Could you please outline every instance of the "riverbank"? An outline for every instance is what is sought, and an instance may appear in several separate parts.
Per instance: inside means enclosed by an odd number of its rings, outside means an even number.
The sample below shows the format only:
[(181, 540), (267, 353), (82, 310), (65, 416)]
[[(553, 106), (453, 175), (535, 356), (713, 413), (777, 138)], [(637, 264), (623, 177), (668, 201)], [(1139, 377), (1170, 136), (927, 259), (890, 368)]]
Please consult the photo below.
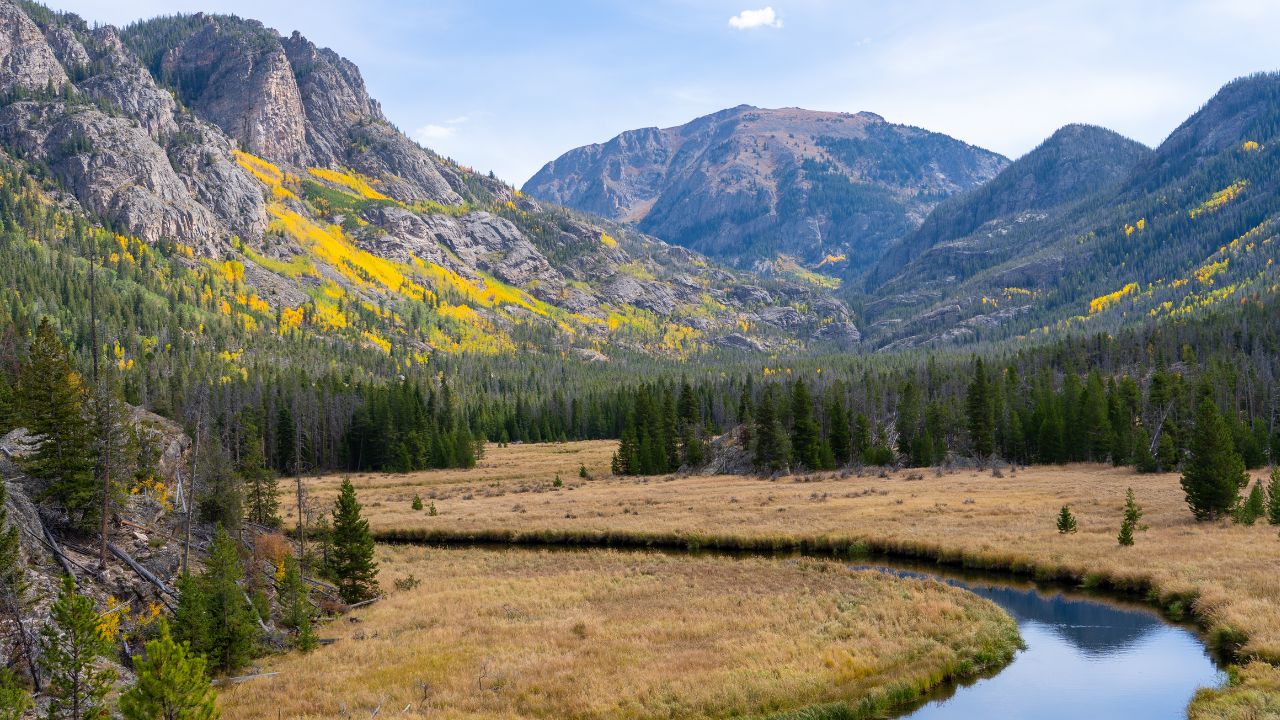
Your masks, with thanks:
[[(1028, 468), (995, 477), (988, 471), (961, 471), (938, 475), (931, 469), (878, 473), (829, 473), (772, 480), (746, 476), (614, 478), (607, 473), (614, 442), (492, 447), (478, 469), (405, 475), (366, 475), (354, 477), (374, 528), (382, 539), (418, 542), (477, 541), (763, 550), (798, 550), (840, 554), (874, 552), (1009, 572), (1112, 590), (1147, 600), (1176, 618), (1192, 618), (1203, 626), (1210, 643), (1241, 658), (1280, 664), (1280, 541), (1274, 526), (1243, 527), (1227, 522), (1197, 523), (1188, 512), (1177, 474), (1145, 475), (1103, 465)], [(1132, 487), (1145, 512), (1135, 546), (1126, 548), (1116, 542), (1126, 488)], [(1080, 523), (1075, 535), (1059, 535), (1054, 524), (1058, 509), (1069, 504)], [(311, 492), (326, 500), (337, 486), (338, 478), (311, 480)], [(435, 516), (410, 508), (415, 493), (437, 508)], [(1226, 702), (1226, 692), (1211, 697), (1220, 704)], [(1280, 674), (1272, 667), (1253, 675)], [(577, 477), (584, 466), (591, 479)]]
[(937, 687), (997, 669), (1007, 663), (1020, 643), (1013, 619), (989, 601), (937, 582), (907, 579), (823, 560), (673, 556), (596, 550), (574, 553), (382, 546), (378, 552), (386, 599), (323, 628), (338, 641), (306, 655), (294, 653), (270, 660), (268, 670), (280, 675), (230, 688), (219, 700), (225, 716), (245, 719), (367, 717), (379, 707), (383, 716), (449, 718), (642, 718), (799, 717), (866, 717), (908, 704)]

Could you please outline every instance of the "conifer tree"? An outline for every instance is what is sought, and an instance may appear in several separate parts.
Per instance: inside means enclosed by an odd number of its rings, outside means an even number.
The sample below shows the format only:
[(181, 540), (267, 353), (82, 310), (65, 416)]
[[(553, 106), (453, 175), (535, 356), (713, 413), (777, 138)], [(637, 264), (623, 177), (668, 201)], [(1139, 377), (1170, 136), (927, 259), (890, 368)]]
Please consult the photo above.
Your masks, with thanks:
[(804, 379), (797, 379), (792, 387), (791, 406), (792, 427), (791, 432), (791, 443), (792, 457), (797, 464), (809, 470), (822, 469), (823, 465), (821, 456), (820, 429), (813, 415), (812, 399)]
[(422, 499), (419, 494), (415, 494), (412, 500), (411, 505), (412, 510), (417, 511), (421, 511), (424, 507)]
[(756, 409), (756, 418), (754, 463), (757, 469), (770, 472), (781, 470), (789, 466), (790, 456), (789, 443), (777, 414), (777, 404), (773, 386), (769, 385), (765, 389)]
[(98, 659), (111, 652), (111, 643), (100, 630), (98, 617), (92, 599), (78, 593), (73, 578), (65, 576), (59, 594), (50, 610), (50, 621), (41, 631), (41, 663), (48, 675), (49, 719), (54, 720), (105, 720), (111, 716), (105, 699), (116, 678), (114, 670), (98, 668)]
[(838, 466), (843, 466), (849, 463), (852, 457), (852, 439), (849, 418), (838, 395), (834, 391), (829, 398), (826, 410), (827, 422), (829, 426), (828, 441), (834, 464)]
[(1240, 504), (1236, 514), (1236, 521), (1244, 525), (1251, 526), (1266, 513), (1266, 500), (1261, 481), (1257, 481), (1244, 501)]
[(994, 453), (994, 420), (990, 384), (981, 358), (975, 358), (973, 365), (973, 374), (966, 396), (966, 408), (971, 448), (974, 455), (980, 462), (987, 459)]
[(1269, 524), (1274, 525), (1280, 525), (1280, 467), (1272, 468), (1267, 490), (1267, 516)]
[(854, 421), (852, 436), (852, 452), (857, 461), (863, 463), (870, 463), (871, 459), (870, 455), (872, 448), (872, 432), (870, 420), (865, 413), (858, 413)]
[(280, 607), (282, 625), (293, 632), (293, 646), (301, 650), (308, 651), (314, 648), (317, 642), (312, 629), (312, 616), (308, 591), (297, 560), (290, 554), (284, 558), (283, 573), (277, 589), (277, 595)]
[(377, 565), (373, 558), (374, 552), (374, 542), (367, 520), (361, 517), (361, 507), (357, 499), (355, 490), (349, 479), (344, 479), (333, 512), (332, 546), (329, 569), (344, 601), (354, 603), (375, 597), (378, 592)]
[(201, 490), (198, 501), (200, 519), (207, 523), (221, 526), (231, 533), (239, 532), (244, 514), (244, 501), (239, 478), (226, 451), (214, 436), (202, 443), (198, 466), (200, 474), (198, 486)]
[(1206, 385), (1200, 392), (1189, 448), (1189, 456), (1184, 467), (1181, 480), (1188, 504), (1197, 520), (1208, 520), (1230, 512), (1238, 502), (1239, 492), (1248, 479), (1243, 462), (1235, 452), (1230, 430), (1219, 413), (1210, 388)]
[(237, 469), (244, 488), (244, 497), (248, 520), (254, 523), (271, 528), (280, 528), (282, 523), (279, 513), (279, 484), (275, 472), (267, 466), (262, 441), (255, 428), (251, 426), (246, 429), (248, 439)]
[(96, 529), (100, 506), (99, 489), (93, 474), (94, 467), (93, 436), (83, 408), (87, 392), (79, 374), (75, 372), (49, 320), (45, 318), (41, 321), (20, 374), (17, 397), (20, 418), (30, 432), (40, 440), (36, 450), (22, 463), (26, 473), (47, 483), (42, 496), (57, 501), (81, 530)]
[(19, 677), (11, 671), (5, 668), (0, 668), (0, 720), (22, 720), (26, 712), (34, 706), (30, 691), (21, 685)]
[(1060, 534), (1069, 534), (1077, 532), (1077, 522), (1067, 505), (1063, 505), (1059, 513), (1057, 521), (1057, 529)]
[(207, 653), (210, 647), (210, 628), (209, 605), (201, 578), (187, 573), (179, 576), (175, 584), (178, 592), (178, 603), (174, 613), (171, 630), (176, 639), (187, 644), (196, 652)]
[(217, 720), (220, 716), (215, 704), (216, 696), (205, 670), (206, 660), (184, 643), (177, 642), (172, 638), (167, 622), (161, 619), (158, 638), (146, 643), (144, 655), (134, 659), (136, 683), (120, 696), (120, 709), (125, 720)]
[(1127, 491), (1121, 527), (1118, 537), (1118, 541), (1121, 546), (1132, 546), (1134, 542), (1134, 534), (1136, 530), (1142, 529), (1138, 524), (1142, 516), (1142, 509), (1136, 502), (1134, 491), (1130, 487)]
[(207, 647), (195, 649), (206, 654), (214, 670), (232, 672), (244, 666), (252, 658), (259, 635), (259, 628), (253, 617), (254, 611), (247, 602), (240, 584), (245, 577), (236, 541), (220, 526), (211, 545), (204, 574), (200, 578), (208, 631)]
[(1096, 462), (1106, 460), (1111, 450), (1112, 432), (1104, 388), (1100, 375), (1096, 371), (1089, 374), (1081, 397), (1080, 421), (1086, 445), (1083, 459)]

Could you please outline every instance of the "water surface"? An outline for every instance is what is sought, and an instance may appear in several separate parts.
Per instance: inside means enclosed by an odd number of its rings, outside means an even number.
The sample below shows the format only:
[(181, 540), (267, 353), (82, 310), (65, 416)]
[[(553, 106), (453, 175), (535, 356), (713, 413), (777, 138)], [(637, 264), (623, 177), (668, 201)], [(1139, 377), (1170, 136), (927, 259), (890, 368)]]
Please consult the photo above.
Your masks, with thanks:
[(999, 604), (1016, 620), (1026, 647), (1010, 664), (990, 677), (948, 690), (904, 717), (916, 720), (1034, 719), (1039, 720), (1167, 720), (1185, 717), (1185, 709), (1196, 689), (1220, 684), (1225, 679), (1216, 662), (1192, 628), (1170, 623), (1148, 608), (1064, 589), (1039, 587), (1035, 584), (923, 572), (917, 567), (878, 562), (872, 567), (897, 574), (935, 578), (966, 589)]

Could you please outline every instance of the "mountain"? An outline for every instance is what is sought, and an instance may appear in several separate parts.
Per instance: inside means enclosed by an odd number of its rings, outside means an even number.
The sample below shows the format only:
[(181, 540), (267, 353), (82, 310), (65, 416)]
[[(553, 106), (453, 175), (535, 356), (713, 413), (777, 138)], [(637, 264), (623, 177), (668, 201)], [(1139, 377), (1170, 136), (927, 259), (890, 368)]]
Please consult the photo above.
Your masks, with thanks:
[(1277, 231), (1280, 226), (1280, 76), (1269, 72), (1230, 82), (1153, 151), (1099, 128), (1067, 126), (983, 187), (941, 204), (919, 229), (887, 254), (869, 275), (863, 309), (874, 346), (886, 348), (1049, 334), (1074, 328), (1108, 330), (1124, 324), (1178, 316), (1274, 291)]
[(90, 27), (82, 19), (23, 0), (0, 0), (0, 165), (12, 165), (40, 178), (48, 201), (119, 239), (115, 262), (138, 262), (148, 248), (178, 270), (209, 278), (193, 302), (199, 308), (278, 335), (295, 331), (383, 351), (401, 364), (426, 362), (434, 354), (510, 354), (519, 349), (598, 356), (616, 350), (671, 354), (715, 348), (801, 347), (813, 343), (851, 344), (859, 338), (847, 308), (819, 287), (782, 278), (764, 279), (718, 267), (695, 253), (535, 199), (417, 145), (387, 121), (353, 63), (297, 34), (285, 37), (253, 20), (205, 14), (156, 18), (124, 28)]
[(1013, 225), (1044, 222), (1100, 190), (1116, 186), (1137, 163), (1151, 154), (1151, 149), (1107, 129), (1085, 125), (1067, 125), (1030, 152), (1011, 164), (990, 182), (939, 204), (918, 228), (890, 249), (867, 276), (868, 291), (873, 291), (899, 274), (915, 279), (921, 271), (933, 276), (963, 277), (967, 268), (983, 263), (988, 265), (1021, 249), (1005, 241), (1013, 234), (1006, 229)]
[(873, 265), (893, 242), (913, 231), (938, 202), (990, 180), (1008, 163), (1003, 157), (934, 132), (890, 123), (872, 113), (845, 114), (797, 109), (761, 109), (744, 105), (709, 115), (675, 128), (627, 131), (606, 143), (576, 148), (547, 164), (522, 188), (526, 194), (633, 225), (644, 232), (739, 266), (770, 271), (780, 263), (850, 279)]

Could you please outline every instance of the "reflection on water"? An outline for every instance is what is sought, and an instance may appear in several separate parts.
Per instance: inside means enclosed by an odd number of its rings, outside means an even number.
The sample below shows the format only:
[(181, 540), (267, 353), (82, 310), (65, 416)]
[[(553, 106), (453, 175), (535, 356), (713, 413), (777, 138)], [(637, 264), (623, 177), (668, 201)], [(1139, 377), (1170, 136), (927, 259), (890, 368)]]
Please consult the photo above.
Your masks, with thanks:
[[(1160, 720), (1184, 717), (1187, 704), (1197, 688), (1219, 684), (1223, 678), (1206, 649), (1190, 630), (1163, 622), (1152, 612), (1093, 599), (1003, 584), (939, 578), (987, 598), (1004, 608), (1017, 622), (1027, 648), (1008, 666), (993, 676), (926, 704), (907, 716), (913, 720), (961, 720), (1033, 718), (1037, 720), (1079, 719)], [(879, 568), (894, 574), (920, 576), (930, 575), (891, 567)]]

